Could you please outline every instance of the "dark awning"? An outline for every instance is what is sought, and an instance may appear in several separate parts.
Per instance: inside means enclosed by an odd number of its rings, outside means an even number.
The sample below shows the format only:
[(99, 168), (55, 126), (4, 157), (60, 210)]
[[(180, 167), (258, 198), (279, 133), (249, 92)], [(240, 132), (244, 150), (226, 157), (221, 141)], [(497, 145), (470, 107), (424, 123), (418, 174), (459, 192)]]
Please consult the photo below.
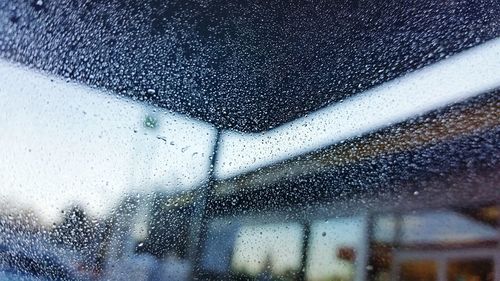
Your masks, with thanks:
[(262, 131), (294, 119), (394, 78), (496, 37), (500, 36), (500, 3), (489, 0), (453, 1), (367, 1), (256, 1), (152, 0), (148, 1), (128, 0), (35, 0), (29, 1), (13, 0), (0, 2), (0, 57), (25, 64), (55, 74), (141, 100), (212, 123), (221, 128), (245, 131)]

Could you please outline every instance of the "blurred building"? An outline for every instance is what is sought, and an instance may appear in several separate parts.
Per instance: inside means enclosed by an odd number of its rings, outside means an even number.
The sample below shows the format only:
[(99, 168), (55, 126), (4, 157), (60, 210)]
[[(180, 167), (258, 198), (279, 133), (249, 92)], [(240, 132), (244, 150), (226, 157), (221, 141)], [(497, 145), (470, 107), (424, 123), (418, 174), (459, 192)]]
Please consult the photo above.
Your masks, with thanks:
[[(214, 193), (206, 204), (207, 216), (202, 222), (207, 225), (198, 257), (189, 256), (193, 241), (192, 233), (198, 227), (193, 219), (197, 198), (197, 190), (176, 194), (156, 194), (152, 196), (132, 196), (123, 203), (125, 217), (117, 220), (117, 241), (131, 244), (121, 248), (130, 255), (151, 255), (159, 267), (178, 263), (180, 271), (193, 273), (203, 280), (259, 280), (268, 274), (275, 280), (450, 280), (483, 281), (498, 280), (500, 275), (499, 226), (500, 217), (499, 160), (498, 142), (499, 130), (498, 91), (415, 118), (379, 131), (229, 179), (212, 182)], [(135, 198), (149, 198), (145, 202)], [(142, 230), (133, 229), (142, 224)], [(205, 184), (198, 189), (209, 188)]]

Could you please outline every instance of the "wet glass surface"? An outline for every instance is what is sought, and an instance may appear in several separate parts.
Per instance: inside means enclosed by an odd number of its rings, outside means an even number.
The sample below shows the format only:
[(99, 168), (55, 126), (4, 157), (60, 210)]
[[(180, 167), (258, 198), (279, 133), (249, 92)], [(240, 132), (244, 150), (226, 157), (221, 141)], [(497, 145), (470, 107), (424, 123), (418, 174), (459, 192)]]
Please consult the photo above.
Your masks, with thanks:
[(500, 28), (500, 2), (491, 0), (451, 1), (278, 1), (167, 0), (31, 0), (0, 1), (0, 280), (167, 280), (450, 281), (500, 281)]

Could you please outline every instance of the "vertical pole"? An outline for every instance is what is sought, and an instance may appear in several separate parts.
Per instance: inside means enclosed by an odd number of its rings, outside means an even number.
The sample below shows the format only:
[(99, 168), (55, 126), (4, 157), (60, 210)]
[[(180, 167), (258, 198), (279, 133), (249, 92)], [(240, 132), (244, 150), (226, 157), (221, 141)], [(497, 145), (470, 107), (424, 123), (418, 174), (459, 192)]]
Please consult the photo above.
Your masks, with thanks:
[(208, 230), (208, 213), (207, 206), (213, 198), (216, 181), (214, 172), (217, 159), (221, 133), (219, 129), (217, 129), (214, 141), (214, 146), (210, 161), (210, 168), (208, 174), (207, 184), (202, 186), (195, 191), (193, 215), (191, 221), (191, 235), (189, 253), (189, 257), (193, 267), (193, 280), (198, 280), (202, 271), (201, 265), (202, 261), (203, 250)]
[(360, 245), (360, 250), (356, 258), (356, 267), (355, 280), (360, 281), (365, 281), (370, 280), (371, 274), (371, 267), (369, 266), (371, 251), (371, 246), (373, 238), (373, 231), (374, 223), (373, 214), (367, 212), (363, 217), (363, 222), (364, 220), (363, 227), (364, 228), (363, 235), (363, 239)]
[(311, 225), (309, 221), (304, 221), (303, 224), (303, 236), (301, 266), (301, 267), (298, 280), (305, 281), (307, 276), (306, 275), (307, 266), (308, 258), (308, 251), (310, 247), (310, 243), (311, 239), (310, 240), (311, 232)]
[(394, 232), (392, 252), (391, 271), (391, 280), (399, 280), (400, 270), (400, 266), (401, 266), (398, 253), (401, 249), (402, 242), (403, 236), (403, 216), (400, 212), (396, 211), (394, 214), (394, 222), (395, 220), (394, 228)]
[[(494, 280), (500, 280), (500, 215), (497, 219), (497, 223), (496, 227), (497, 233), (497, 249), (496, 253), (493, 258), (494, 264)], [(497, 208), (497, 212), (500, 212), (500, 206), (496, 206), (495, 208)]]
[(440, 257), (437, 261), (437, 280), (440, 281), (446, 281), (447, 279), (447, 262), (446, 257)]

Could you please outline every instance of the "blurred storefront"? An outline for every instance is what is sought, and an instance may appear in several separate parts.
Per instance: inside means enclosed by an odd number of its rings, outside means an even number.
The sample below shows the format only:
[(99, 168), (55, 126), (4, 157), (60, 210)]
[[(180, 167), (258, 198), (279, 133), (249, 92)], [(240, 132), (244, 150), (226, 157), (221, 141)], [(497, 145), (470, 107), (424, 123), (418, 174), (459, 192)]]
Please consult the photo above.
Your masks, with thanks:
[(146, 253), (155, 257), (167, 267), (177, 263), (184, 264), (186, 278), (195, 277), (202, 280), (343, 280), (462, 281), (483, 281), (498, 280), (500, 273), (500, 205), (498, 147), (494, 145), (498, 135), (498, 122), (488, 117), (497, 114), (497, 91), (459, 104), (320, 151), (304, 155), (236, 177), (213, 182), (215, 195), (207, 202), (207, 233), (202, 239), (201, 255), (193, 257), (189, 255), (192, 245), (192, 216), (196, 202), (196, 190), (179, 194), (157, 194), (143, 218), (149, 219), (144, 236), (135, 239), (130, 254)]

